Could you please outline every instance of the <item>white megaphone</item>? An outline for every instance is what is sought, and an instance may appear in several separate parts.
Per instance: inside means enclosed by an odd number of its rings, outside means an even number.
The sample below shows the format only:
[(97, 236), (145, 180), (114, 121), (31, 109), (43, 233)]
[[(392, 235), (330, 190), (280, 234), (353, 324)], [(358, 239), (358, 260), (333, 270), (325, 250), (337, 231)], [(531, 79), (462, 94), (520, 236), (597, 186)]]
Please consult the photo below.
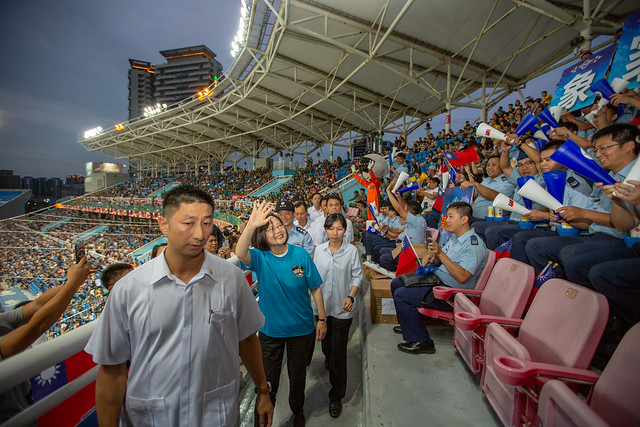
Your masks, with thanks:
[(552, 116), (559, 122), (561, 118), (562, 114), (563, 108), (562, 106), (556, 105), (557, 106), (548, 107), (548, 109)]
[(409, 174), (403, 171), (403, 172), (400, 173), (398, 178), (396, 182), (392, 192), (395, 193), (404, 183), (409, 177)]
[(518, 194), (521, 196), (548, 208), (549, 209), (555, 211), (564, 206), (534, 180), (530, 179), (518, 190)]
[(503, 141), (507, 140), (506, 139), (505, 134), (502, 132), (492, 127), (485, 123), (480, 123), (477, 128), (476, 132), (476, 136), (482, 138), (487, 137), (485, 138), (495, 139)]
[(494, 207), (524, 215), (531, 211), (528, 209), (501, 193), (499, 193), (492, 202)]
[(449, 183), (450, 177), (450, 173), (447, 171), (442, 174), (441, 184), (443, 189), (446, 189)]
[(639, 156), (634, 163), (634, 164), (628, 174), (623, 183), (627, 184), (628, 185), (634, 185), (626, 182), (630, 180), (640, 181), (640, 156)]
[(549, 141), (549, 140), (542, 130), (535, 131), (534, 138), (540, 139), (545, 141)]
[(586, 119), (588, 123), (595, 127), (594, 118), (596, 114), (600, 108), (600, 103), (597, 110), (594, 110), (585, 115), (584, 114), (585, 121)]

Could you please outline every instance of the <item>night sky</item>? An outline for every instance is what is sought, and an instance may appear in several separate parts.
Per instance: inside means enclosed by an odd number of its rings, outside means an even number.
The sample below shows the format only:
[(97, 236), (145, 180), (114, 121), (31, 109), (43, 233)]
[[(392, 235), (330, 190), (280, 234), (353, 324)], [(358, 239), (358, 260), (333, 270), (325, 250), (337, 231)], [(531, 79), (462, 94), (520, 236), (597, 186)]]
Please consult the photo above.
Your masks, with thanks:
[(128, 118), (128, 58), (147, 61), (156, 64), (165, 62), (160, 50), (204, 44), (217, 54), (225, 72), (232, 64), (231, 41), (237, 31), (241, 5), (239, 0), (190, 0), (186, 2), (141, 0), (129, 1), (118, 0), (104, 1), (93, 0), (33, 1), (3, 0), (0, 4), (0, 51), (2, 55), (0, 70), (0, 169), (9, 169), (22, 176), (45, 177), (62, 177), (75, 173), (84, 174), (84, 163), (88, 161), (113, 161), (109, 157), (87, 152), (77, 141), (84, 131), (99, 126), (107, 128)]

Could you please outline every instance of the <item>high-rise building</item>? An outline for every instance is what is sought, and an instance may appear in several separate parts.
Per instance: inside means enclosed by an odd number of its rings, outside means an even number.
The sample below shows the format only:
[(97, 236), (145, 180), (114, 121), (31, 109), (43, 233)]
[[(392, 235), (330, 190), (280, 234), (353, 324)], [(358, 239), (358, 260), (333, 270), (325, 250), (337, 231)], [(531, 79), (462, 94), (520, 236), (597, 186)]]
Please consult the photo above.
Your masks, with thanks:
[(216, 78), (222, 74), (222, 65), (215, 59), (216, 54), (204, 45), (161, 51), (168, 63), (155, 65), (155, 89), (154, 96), (157, 103), (170, 105), (193, 95), (213, 84)]
[(148, 62), (131, 59), (129, 59), (130, 67), (128, 72), (129, 106), (129, 120), (143, 115), (143, 111), (146, 106), (155, 104), (154, 91), (154, 80), (155, 72), (153, 66)]
[(155, 65), (144, 61), (129, 59), (130, 67), (128, 72), (129, 82), (129, 119), (143, 116), (145, 107), (160, 104), (170, 105), (194, 95), (213, 84), (216, 78), (222, 75), (222, 65), (215, 59), (216, 54), (204, 45), (160, 51), (167, 63)]

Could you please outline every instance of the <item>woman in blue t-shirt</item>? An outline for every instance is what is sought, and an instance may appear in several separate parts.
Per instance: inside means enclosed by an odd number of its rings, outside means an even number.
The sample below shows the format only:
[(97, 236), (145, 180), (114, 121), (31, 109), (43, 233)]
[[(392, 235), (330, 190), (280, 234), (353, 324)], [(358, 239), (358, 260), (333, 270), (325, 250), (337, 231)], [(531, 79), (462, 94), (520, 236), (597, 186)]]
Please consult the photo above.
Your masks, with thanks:
[[(289, 404), (294, 416), (294, 425), (305, 425), (305, 419), (303, 411), (305, 396), (306, 368), (312, 357), (314, 346), (314, 339), (322, 340), (326, 333), (326, 316), (321, 288), (322, 280), (310, 255), (301, 247), (287, 244), (288, 236), (286, 229), (282, 222), (273, 212), (273, 204), (265, 202), (254, 202), (253, 210), (246, 226), (237, 244), (236, 253), (244, 268), (252, 270), (257, 275), (259, 290), (259, 306), (265, 317), (265, 324), (259, 333), (264, 368), (267, 379), (271, 386), (270, 397), (275, 408), (276, 397), (285, 349), (287, 353), (287, 369), (290, 383)], [(309, 290), (318, 308), (318, 321), (316, 325), (309, 295)]]

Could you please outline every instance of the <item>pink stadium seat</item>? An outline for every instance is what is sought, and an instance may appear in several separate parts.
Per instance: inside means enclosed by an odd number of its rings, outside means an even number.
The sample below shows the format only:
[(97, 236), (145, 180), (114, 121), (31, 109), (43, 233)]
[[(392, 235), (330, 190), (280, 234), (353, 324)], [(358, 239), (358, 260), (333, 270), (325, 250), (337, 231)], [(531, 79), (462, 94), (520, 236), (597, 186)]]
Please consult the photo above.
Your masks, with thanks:
[[(495, 318), (496, 323), (492, 323), (487, 327), (485, 343), (485, 368), (482, 375), (481, 388), (504, 425), (529, 425), (536, 417), (538, 391), (546, 381), (554, 377), (552, 369), (569, 368), (586, 369), (589, 365), (607, 322), (609, 304), (603, 295), (561, 279), (550, 279), (538, 292), (524, 320)], [(502, 325), (520, 327), (518, 337), (514, 338)], [(552, 373), (549, 377), (541, 376), (531, 366), (541, 367)]]
[[(497, 316), (512, 318), (521, 318), (533, 286), (535, 275), (533, 267), (509, 258), (498, 259), (485, 288), (481, 293), (479, 305), (475, 304), (468, 298), (466, 292), (457, 294), (454, 301), (454, 345), (473, 373), (480, 374), (484, 364), (484, 338), (487, 325)], [(473, 291), (472, 295), (476, 295), (478, 291)]]
[[(480, 292), (484, 289), (494, 267), (496, 258), (496, 253), (491, 250), (487, 250), (487, 260), (484, 268), (479, 276), (475, 286), (472, 291)], [(417, 310), (422, 314), (429, 317), (440, 319), (448, 321), (453, 325), (454, 312), (448, 311), (425, 308), (422, 307)], [(439, 299), (448, 300), (449, 304), (454, 305), (449, 299), (455, 297), (456, 293), (463, 291), (471, 291), (469, 290), (458, 289), (442, 286), (438, 286), (434, 288), (434, 296)]]
[[(564, 382), (557, 380), (551, 380), (544, 385), (541, 392), (537, 418), (542, 425), (550, 427), (559, 426), (636, 426), (640, 425), (640, 350), (640, 324), (636, 324), (624, 337), (598, 380), (596, 381), (588, 403), (577, 396)], [(590, 371), (584, 372), (563, 372), (563, 378), (574, 378), (580, 374), (585, 375), (594, 374)]]

